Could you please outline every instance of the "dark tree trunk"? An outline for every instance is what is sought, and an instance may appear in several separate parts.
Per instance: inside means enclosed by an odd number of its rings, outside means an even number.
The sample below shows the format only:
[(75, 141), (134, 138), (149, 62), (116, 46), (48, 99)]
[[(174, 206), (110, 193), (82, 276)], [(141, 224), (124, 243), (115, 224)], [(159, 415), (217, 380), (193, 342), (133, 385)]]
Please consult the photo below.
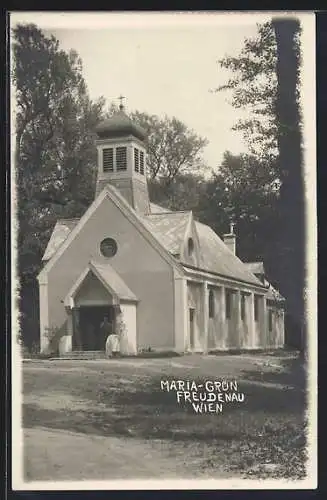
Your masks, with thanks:
[(297, 88), (299, 76), (299, 48), (296, 41), (296, 36), (300, 31), (299, 22), (295, 19), (274, 19), (273, 26), (275, 31), (277, 46), (277, 90), (276, 113), (278, 128), (279, 167), (282, 184), (280, 192), (279, 213), (279, 240), (280, 252), (277, 261), (281, 293), (286, 297), (287, 311), (291, 319), (289, 323), (293, 325), (294, 331), (291, 335), (296, 335), (301, 347), (304, 348), (305, 326), (305, 303), (304, 299), (305, 287), (305, 219), (303, 162), (301, 140), (300, 114), (297, 93)]

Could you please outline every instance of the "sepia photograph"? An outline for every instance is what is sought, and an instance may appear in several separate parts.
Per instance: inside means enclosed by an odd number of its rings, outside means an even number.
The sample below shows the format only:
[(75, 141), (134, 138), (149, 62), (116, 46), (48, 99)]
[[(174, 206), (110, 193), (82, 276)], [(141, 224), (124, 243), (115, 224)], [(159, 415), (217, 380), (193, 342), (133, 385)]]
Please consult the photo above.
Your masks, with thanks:
[(315, 71), (315, 17), (313, 12), (210, 12), (103, 12), (11, 12), (10, 17), (12, 364), (12, 489), (17, 490), (216, 489), (315, 489), (317, 485), (317, 307)]

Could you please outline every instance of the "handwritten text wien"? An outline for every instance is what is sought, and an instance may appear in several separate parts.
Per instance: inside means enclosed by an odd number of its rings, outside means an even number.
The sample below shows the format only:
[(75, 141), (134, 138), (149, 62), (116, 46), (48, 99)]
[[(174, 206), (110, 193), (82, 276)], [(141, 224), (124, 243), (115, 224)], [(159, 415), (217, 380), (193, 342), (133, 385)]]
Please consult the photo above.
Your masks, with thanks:
[(160, 380), (161, 390), (167, 392), (175, 392), (177, 403), (182, 404), (190, 404), (196, 413), (222, 413), (224, 403), (243, 403), (245, 399), (245, 394), (239, 391), (237, 381), (218, 380), (214, 381), (208, 380), (201, 383), (195, 381), (185, 380)]

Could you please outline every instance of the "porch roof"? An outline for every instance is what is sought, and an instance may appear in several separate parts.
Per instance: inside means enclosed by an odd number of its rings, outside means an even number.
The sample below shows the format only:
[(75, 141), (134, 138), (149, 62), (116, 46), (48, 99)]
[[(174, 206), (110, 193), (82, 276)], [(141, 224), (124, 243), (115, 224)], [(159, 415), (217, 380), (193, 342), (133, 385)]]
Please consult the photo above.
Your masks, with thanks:
[(104, 264), (93, 261), (90, 261), (87, 267), (79, 277), (70, 290), (67, 295), (64, 302), (66, 306), (71, 306), (74, 298), (88, 274), (91, 272), (96, 276), (103, 285), (115, 299), (137, 302), (138, 300), (134, 293), (130, 289), (116, 271), (108, 264)]

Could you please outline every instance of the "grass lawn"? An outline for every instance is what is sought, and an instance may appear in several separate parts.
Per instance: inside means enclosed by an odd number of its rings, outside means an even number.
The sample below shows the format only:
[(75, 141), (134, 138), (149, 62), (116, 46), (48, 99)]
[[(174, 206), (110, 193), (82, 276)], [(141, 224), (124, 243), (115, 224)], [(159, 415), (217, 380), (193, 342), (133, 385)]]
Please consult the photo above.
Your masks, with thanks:
[[(157, 359), (131, 359), (88, 361), (41, 361), (24, 363), (24, 455), (26, 480), (132, 479), (185, 478), (201, 478), (224, 479), (229, 477), (246, 478), (302, 479), (305, 473), (304, 411), (305, 407), (304, 372), (300, 360), (293, 355), (268, 356), (258, 355), (189, 356)], [(160, 379), (195, 380), (202, 384), (205, 380), (237, 380), (241, 392), (245, 393), (245, 402), (225, 405), (222, 413), (196, 414), (189, 405), (177, 405), (175, 392), (161, 392)]]

